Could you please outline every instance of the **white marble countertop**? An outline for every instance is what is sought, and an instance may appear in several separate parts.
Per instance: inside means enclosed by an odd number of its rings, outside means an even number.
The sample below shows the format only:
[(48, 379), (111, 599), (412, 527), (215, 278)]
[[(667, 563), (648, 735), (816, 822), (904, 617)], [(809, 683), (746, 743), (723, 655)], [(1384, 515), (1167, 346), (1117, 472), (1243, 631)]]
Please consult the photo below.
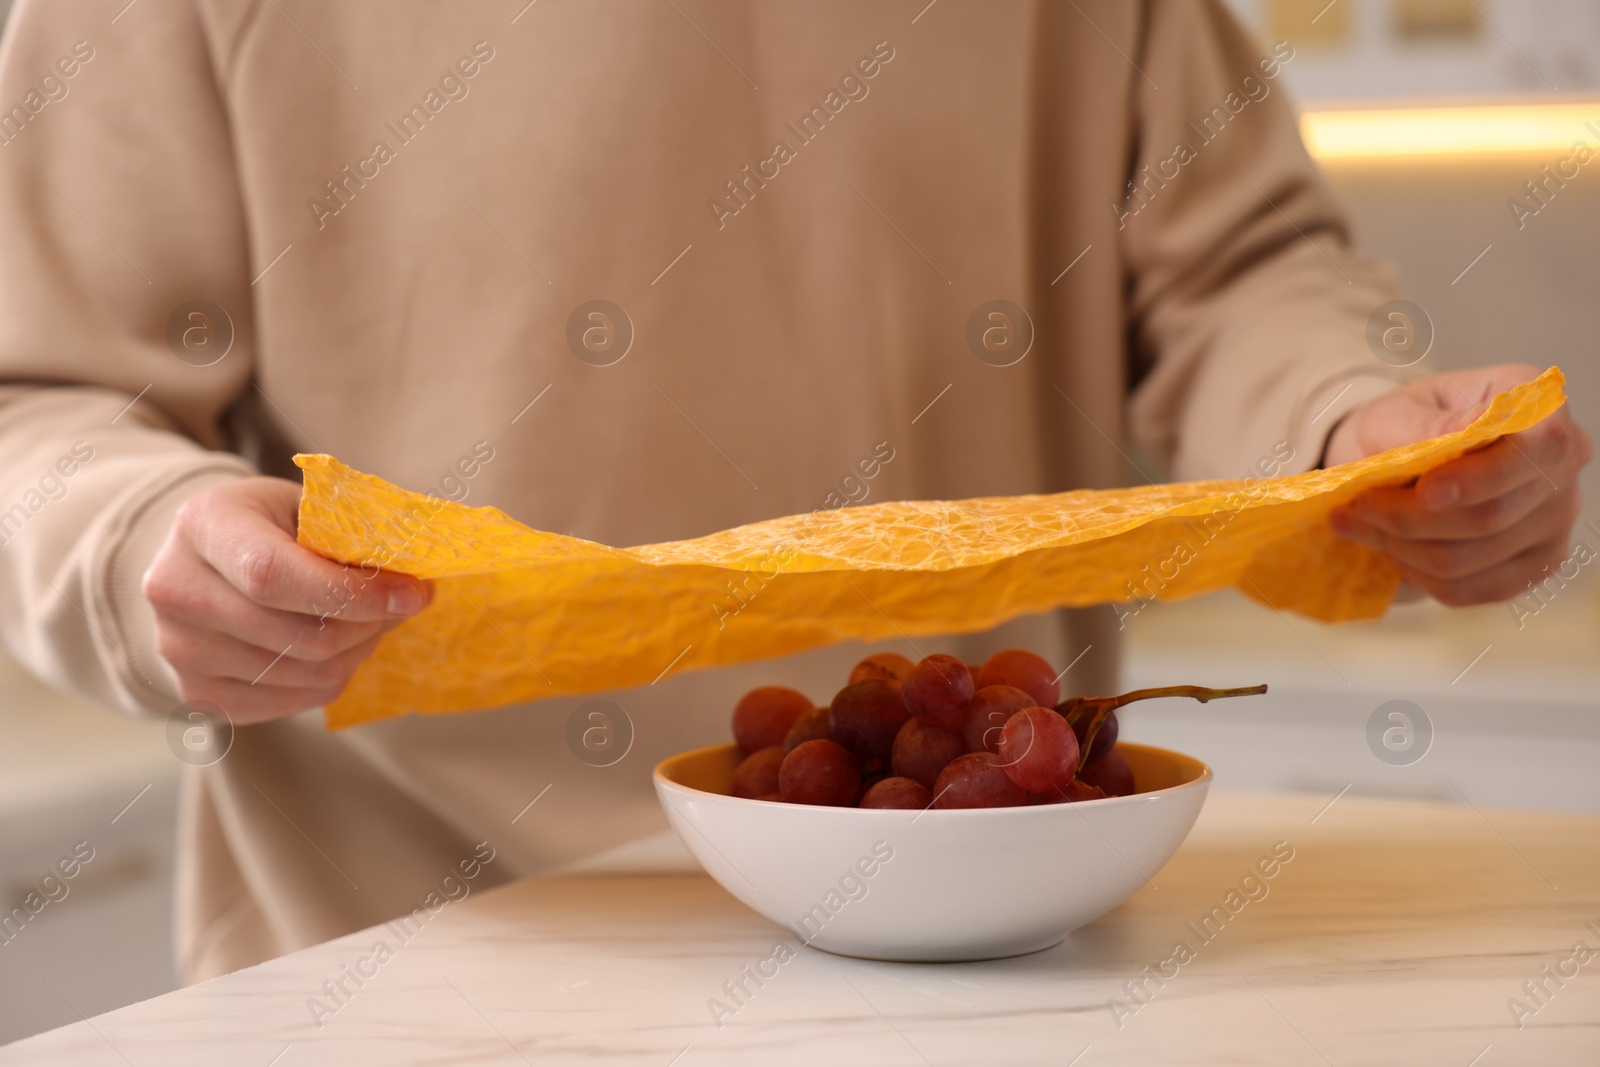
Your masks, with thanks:
[[(685, 866), (683, 853), (662, 840), (632, 850), (632, 862), (655, 873), (626, 873), (622, 862), (517, 883), (451, 904), (405, 944), (383, 926), (0, 1048), (0, 1063), (294, 1067), (359, 1064), (639, 1064), (657, 1067), (769, 1064), (1029, 1064), (1088, 1067), (1106, 1064), (1555, 1065), (1600, 1063), (1600, 818), (1388, 800), (1215, 793), (1178, 855), (1127, 903), (1052, 949), (1031, 956), (976, 964), (908, 965), (855, 961), (804, 948), (716, 1023), (709, 1001), (731, 1002), (724, 988), (788, 935)], [(1279, 840), (1295, 855), (1206, 941), (1193, 928)], [(335, 1011), (315, 1022), (309, 1002), (383, 940), (394, 950)], [(1135, 1000), (1126, 987), (1149, 966), (1161, 979)], [(1187, 961), (1168, 963), (1179, 940), (1191, 948)], [(1580, 941), (1597, 954), (1572, 954)]]

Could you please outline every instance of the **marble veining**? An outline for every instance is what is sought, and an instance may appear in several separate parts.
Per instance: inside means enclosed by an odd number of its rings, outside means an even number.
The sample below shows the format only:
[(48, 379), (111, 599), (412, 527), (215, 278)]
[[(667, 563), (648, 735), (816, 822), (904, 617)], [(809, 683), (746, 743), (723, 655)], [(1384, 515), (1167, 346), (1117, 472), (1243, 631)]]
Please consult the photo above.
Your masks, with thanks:
[(560, 876), (532, 879), (469, 897), (406, 940), (382, 926), (1, 1048), (0, 1064), (308, 1067), (312, 1065), (600, 1064), (684, 1067), (763, 1064), (986, 1065), (1424, 1065), (1600, 1065), (1600, 955), (1574, 953), (1578, 942), (1600, 954), (1600, 818), (1344, 797), (1323, 811), (1328, 798), (1215, 793), (1177, 856), (1125, 904), (1053, 948), (1027, 957), (966, 965), (864, 963), (803, 947), (690, 868), (672, 840), (653, 840)]

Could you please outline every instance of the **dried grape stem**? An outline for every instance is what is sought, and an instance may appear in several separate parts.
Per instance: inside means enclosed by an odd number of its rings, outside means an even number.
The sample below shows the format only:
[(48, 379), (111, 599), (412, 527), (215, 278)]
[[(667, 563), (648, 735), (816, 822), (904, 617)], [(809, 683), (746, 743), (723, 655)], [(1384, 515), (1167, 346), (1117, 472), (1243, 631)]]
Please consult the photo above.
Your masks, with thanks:
[(1080, 750), (1085, 755), (1092, 750), (1095, 739), (1107, 717), (1117, 708), (1138, 700), (1165, 697), (1190, 697), (1202, 703), (1221, 698), (1265, 694), (1268, 688), (1266, 683), (1254, 686), (1221, 689), (1184, 685), (1151, 688), (1133, 691), (1113, 697), (1078, 698), (1073, 712), (1077, 712), (1086, 706), (1093, 708), (1092, 717), (1086, 729)]
[(1215, 699), (1264, 694), (1268, 688), (1266, 683), (1254, 686), (1221, 689), (1187, 685), (1160, 687), (1138, 690), (1108, 698), (1087, 698), (1096, 702), (1108, 701), (1108, 707), (1115, 708), (1139, 700), (1163, 697), (1190, 697), (1202, 703)]

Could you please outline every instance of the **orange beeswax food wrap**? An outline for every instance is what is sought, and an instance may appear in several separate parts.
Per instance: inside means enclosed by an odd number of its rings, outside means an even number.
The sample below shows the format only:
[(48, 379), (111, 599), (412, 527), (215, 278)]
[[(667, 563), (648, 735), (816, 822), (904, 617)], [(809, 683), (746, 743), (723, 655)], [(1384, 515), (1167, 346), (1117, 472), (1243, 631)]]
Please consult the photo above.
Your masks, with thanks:
[(1381, 616), (1400, 578), (1387, 556), (1331, 535), (1326, 512), (1373, 486), (1402, 484), (1461, 453), (1535, 424), (1564, 403), (1563, 376), (1557, 368), (1499, 397), (1469, 428), (1328, 470), (1266, 480), (1216, 481), (949, 502), (891, 502), (773, 519), (687, 541), (620, 549), (525, 527), (493, 507), (470, 507), (396, 487), (321, 454), (296, 457), (306, 479), (299, 514), (299, 543), (350, 567), (349, 584), (378, 567), (436, 580), (436, 597), (424, 612), (388, 633), (327, 712), (328, 726), (340, 728), (410, 712), (441, 713), (490, 708), (533, 699), (643, 685), (665, 674), (785, 655), (835, 642), (978, 631), (1030, 612), (1147, 598), (1178, 599), (1232, 585), (1269, 606), (1331, 621)]

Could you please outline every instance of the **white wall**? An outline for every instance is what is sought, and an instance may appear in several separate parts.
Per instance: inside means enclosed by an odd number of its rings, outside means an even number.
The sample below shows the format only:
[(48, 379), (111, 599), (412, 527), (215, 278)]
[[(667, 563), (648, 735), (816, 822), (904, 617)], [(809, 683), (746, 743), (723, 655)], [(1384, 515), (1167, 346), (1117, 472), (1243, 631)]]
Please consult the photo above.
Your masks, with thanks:
[[(1345, 38), (1335, 44), (1293, 39), (1298, 54), (1284, 74), (1289, 88), (1299, 100), (1311, 102), (1416, 96), (1590, 91), (1600, 87), (1600, 5), (1591, 0), (1455, 0), (1471, 17), (1477, 8), (1478, 29), (1466, 38), (1450, 35), (1405, 39), (1394, 28), (1402, 0), (1338, 0), (1322, 17), (1328, 25), (1344, 20)], [(1315, 12), (1323, 5), (1315, 0), (1228, 0), (1229, 5), (1262, 40), (1275, 37), (1273, 10), (1276, 3), (1287, 3)]]
[(0, 656), (0, 918), (41, 890), (42, 879), (82, 841), (94, 855), (61, 889), (42, 887), (60, 897), (0, 937), (1, 1043), (77, 1020), (79, 1011), (91, 1015), (167, 991), (178, 984), (172, 952), (173, 862), (179, 763), (167, 746), (163, 724), (133, 721), (55, 693)]

